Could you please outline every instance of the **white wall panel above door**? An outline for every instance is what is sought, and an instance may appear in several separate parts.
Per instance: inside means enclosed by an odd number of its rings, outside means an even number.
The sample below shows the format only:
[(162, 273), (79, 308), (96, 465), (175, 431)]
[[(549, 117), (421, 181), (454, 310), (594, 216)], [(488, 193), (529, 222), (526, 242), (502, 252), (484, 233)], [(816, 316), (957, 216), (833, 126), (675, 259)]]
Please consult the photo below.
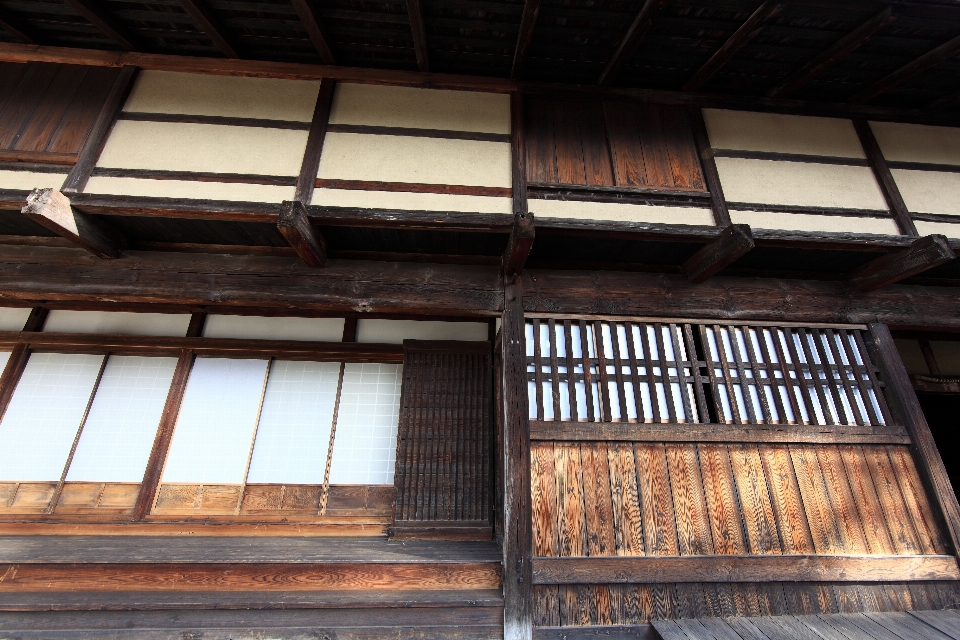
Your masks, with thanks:
[(364, 343), (380, 343), (401, 344), (405, 339), (426, 340), (486, 341), (488, 337), (488, 324), (483, 322), (456, 322), (368, 319), (358, 319), (357, 342)]
[(206, 320), (203, 335), (209, 338), (261, 339), (268, 340), (301, 340), (331, 342), (338, 342), (342, 340), (344, 322), (343, 318), (312, 318), (223, 315), (209, 315)]
[(887, 161), (913, 162), (939, 164), (960, 165), (960, 128), (884, 122), (871, 122), (870, 126)]
[(117, 312), (54, 310), (49, 313), (43, 331), (51, 332), (167, 336), (184, 336), (189, 325), (190, 314), (172, 314)]
[(392, 191), (378, 191), (320, 188), (313, 192), (312, 204), (325, 206), (423, 211), (487, 213), (512, 214), (513, 198), (503, 197), (447, 194)]
[(712, 148), (723, 149), (858, 158), (865, 158), (859, 139), (851, 121), (842, 119), (711, 109), (704, 109), (703, 112)]

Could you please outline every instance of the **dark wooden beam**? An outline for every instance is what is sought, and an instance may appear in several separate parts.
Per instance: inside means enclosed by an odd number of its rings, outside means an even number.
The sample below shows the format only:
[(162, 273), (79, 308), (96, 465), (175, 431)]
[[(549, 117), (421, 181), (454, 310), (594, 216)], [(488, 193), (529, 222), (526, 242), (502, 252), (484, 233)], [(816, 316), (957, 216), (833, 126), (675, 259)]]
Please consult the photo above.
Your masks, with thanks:
[(649, 30), (651, 17), (663, 5), (663, 0), (644, 0), (644, 3), (605, 67), (598, 80), (598, 85), (603, 85), (612, 82), (619, 74), (623, 66), (635, 52), (643, 38)]
[(512, 188), (514, 221), (503, 257), (502, 264), (504, 276), (510, 278), (521, 272), (531, 249), (535, 238), (535, 228), (533, 214), (529, 212), (526, 173), (526, 154), (524, 124), (523, 94), (515, 91), (511, 96), (512, 166)]
[(309, 38), (320, 57), (321, 61), (325, 64), (331, 65), (336, 64), (334, 56), (325, 36), (318, 17), (318, 13), (313, 4), (312, 0), (291, 0), (299, 18), (306, 30)]
[(898, 227), (901, 233), (915, 237), (919, 235), (914, 222), (898, 188), (868, 121), (861, 119), (856, 119), (854, 125), (868, 162), (875, 176), (879, 187), (890, 210), (893, 214)]
[(0, 10), (0, 28), (27, 44), (37, 44), (33, 29), (23, 23), (21, 19), (8, 10)]
[(682, 271), (689, 281), (693, 283), (703, 282), (731, 264), (755, 247), (750, 225), (736, 224), (727, 227), (722, 231), (719, 238), (703, 247), (682, 265)]
[(50, 188), (36, 189), (28, 196), (26, 205), (21, 210), (25, 216), (101, 258), (120, 258), (123, 242), (122, 236), (108, 227), (101, 221), (73, 209), (69, 199), (59, 191)]
[(318, 170), (328, 125), (331, 106), (336, 84), (335, 80), (326, 78), (321, 81), (306, 147), (296, 185), (294, 199), (306, 205), (310, 206), (317, 179)]
[(514, 58), (512, 63), (511, 78), (516, 78), (519, 76), (528, 47), (532, 39), (536, 23), (537, 17), (541, 4), (541, 0), (526, 0), (524, 5)]
[(419, 72), (427, 72), (429, 69), (429, 63), (425, 27), (421, 9), (420, 0), (406, 0), (417, 64)]
[(83, 191), (106, 143), (107, 137), (131, 90), (138, 71), (136, 66), (123, 66), (111, 90), (103, 104), (82, 148), (76, 162), (65, 179), (61, 189), (65, 194), (72, 195)]
[(282, 203), (277, 225), (278, 229), (300, 258), (308, 265), (312, 267), (323, 267), (327, 259), (327, 246), (322, 234), (313, 227), (307, 215), (306, 209), (300, 201), (286, 201)]
[(826, 50), (772, 88), (766, 95), (770, 98), (783, 98), (793, 93), (845, 58), (851, 53), (868, 41), (871, 37), (896, 19), (891, 7), (887, 7), (835, 43)]
[[(2, 419), (29, 358), (30, 350), (26, 343), (17, 343), (13, 348), (0, 377), (0, 421)], [(50, 311), (44, 307), (33, 307), (22, 329), (23, 332), (41, 332)]]
[(710, 194), (711, 206), (715, 223), (719, 227), (728, 227), (731, 223), (729, 213), (718, 172), (713, 151), (703, 117), (701, 107), (691, 105), (688, 109), (695, 142), (707, 188)]
[(941, 376), (940, 368), (932, 349), (929, 338), (920, 338), (918, 342), (930, 375), (936, 377)]
[(503, 257), (503, 272), (505, 277), (513, 277), (522, 272), (524, 266), (535, 239), (535, 230), (534, 217), (531, 212), (524, 215), (515, 214), (514, 226), (509, 238)]
[(899, 252), (889, 253), (877, 258), (855, 270), (849, 277), (852, 284), (862, 291), (873, 291), (920, 273), (955, 259), (956, 255), (951, 249), (946, 238), (941, 235), (930, 235), (916, 240), (908, 249)]
[(97, 0), (66, 0), (64, 1), (98, 28), (103, 33), (127, 51), (140, 51), (135, 38), (101, 3)]
[(759, 34), (767, 21), (782, 10), (782, 5), (768, 0), (761, 4), (714, 54), (682, 87), (682, 91), (695, 91), (709, 80), (713, 75), (733, 58), (739, 50)]
[(223, 53), (225, 57), (238, 59), (240, 57), (230, 43), (225, 32), (217, 19), (202, 0), (178, 0), (185, 12), (190, 15), (202, 32), (210, 38), (218, 49)]
[(850, 98), (850, 102), (866, 102), (890, 90), (911, 79), (930, 68), (944, 61), (954, 57), (960, 53), (960, 36), (957, 36), (919, 57), (888, 75), (862, 91), (858, 92)]

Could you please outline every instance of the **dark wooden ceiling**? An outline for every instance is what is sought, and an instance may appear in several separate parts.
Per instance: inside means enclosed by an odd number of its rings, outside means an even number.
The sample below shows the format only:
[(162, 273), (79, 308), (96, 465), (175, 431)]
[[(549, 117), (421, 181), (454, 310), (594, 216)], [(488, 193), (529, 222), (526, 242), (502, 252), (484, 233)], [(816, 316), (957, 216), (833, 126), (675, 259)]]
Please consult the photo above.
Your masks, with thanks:
[(782, 98), (952, 111), (960, 99), (960, 3), (943, 0), (884, 2), (869, 0), (787, 0), (781, 3), (752, 0), (157, 0), (0, 0), (1, 40), (46, 45), (272, 61), (311, 62), (386, 69), (414, 69), (495, 77), (515, 77), (528, 82), (598, 85), (647, 89), (697, 91), (715, 95), (762, 98), (786, 81), (800, 79), (800, 84), (776, 95)]

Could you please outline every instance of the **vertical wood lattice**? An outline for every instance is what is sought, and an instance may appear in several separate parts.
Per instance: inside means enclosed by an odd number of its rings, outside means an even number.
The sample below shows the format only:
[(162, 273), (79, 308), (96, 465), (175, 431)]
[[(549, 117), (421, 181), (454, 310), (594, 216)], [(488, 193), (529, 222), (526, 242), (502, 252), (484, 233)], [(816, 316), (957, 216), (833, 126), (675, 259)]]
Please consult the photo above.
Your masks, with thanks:
[(394, 535), (400, 537), (429, 537), (490, 538), (492, 435), (491, 408), (492, 380), (490, 343), (406, 341), (395, 482), (396, 494)]

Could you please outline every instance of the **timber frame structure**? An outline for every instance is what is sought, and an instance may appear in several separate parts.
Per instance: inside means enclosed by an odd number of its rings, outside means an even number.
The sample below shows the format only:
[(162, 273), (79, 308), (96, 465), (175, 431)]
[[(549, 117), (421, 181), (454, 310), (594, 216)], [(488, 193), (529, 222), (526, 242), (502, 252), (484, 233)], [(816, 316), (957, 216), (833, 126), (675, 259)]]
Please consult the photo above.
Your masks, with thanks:
[(684, 639), (960, 637), (960, 622), (945, 611), (960, 603), (960, 470), (952, 450), (960, 392), (960, 8), (937, 0), (879, 2), (691, 0), (590, 2), (417, 0), (391, 3), (195, 0), (0, 0), (0, 354), (7, 358), (0, 375), (0, 633), (20, 638), (327, 638)]

